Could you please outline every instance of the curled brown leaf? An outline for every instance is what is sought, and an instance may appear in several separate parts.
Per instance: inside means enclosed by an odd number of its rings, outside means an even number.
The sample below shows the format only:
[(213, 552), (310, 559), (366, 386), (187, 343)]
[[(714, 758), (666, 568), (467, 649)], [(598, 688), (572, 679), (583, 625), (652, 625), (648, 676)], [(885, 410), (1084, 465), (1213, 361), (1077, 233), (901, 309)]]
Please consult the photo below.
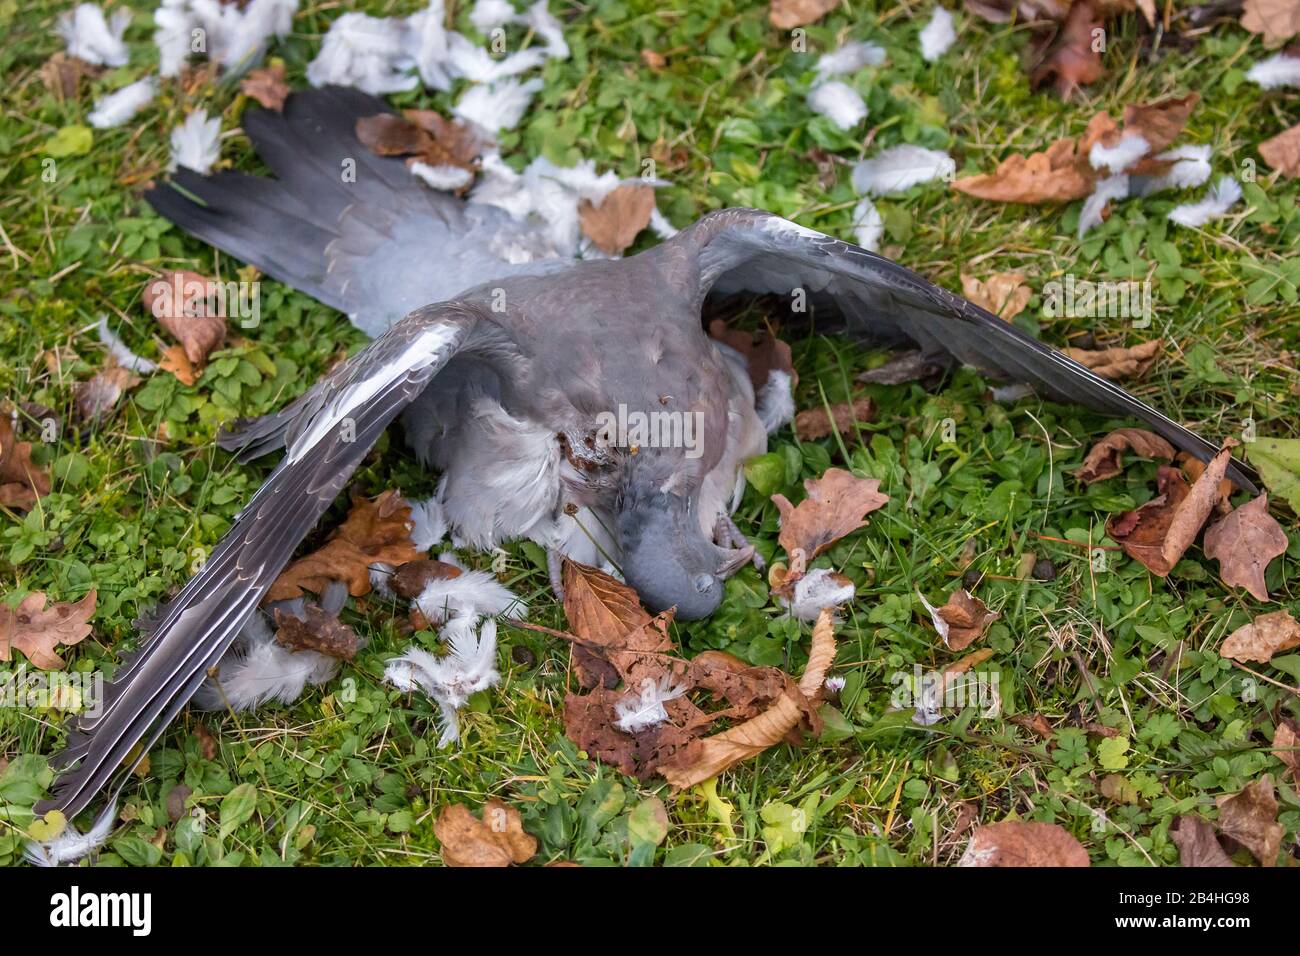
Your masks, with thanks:
[(1094, 444), (1085, 457), (1084, 462), (1074, 474), (1086, 485), (1122, 474), (1122, 454), (1126, 451), (1131, 451), (1140, 457), (1160, 459), (1172, 462), (1175, 456), (1175, 450), (1165, 439), (1145, 429), (1133, 428), (1121, 428), (1111, 432)]

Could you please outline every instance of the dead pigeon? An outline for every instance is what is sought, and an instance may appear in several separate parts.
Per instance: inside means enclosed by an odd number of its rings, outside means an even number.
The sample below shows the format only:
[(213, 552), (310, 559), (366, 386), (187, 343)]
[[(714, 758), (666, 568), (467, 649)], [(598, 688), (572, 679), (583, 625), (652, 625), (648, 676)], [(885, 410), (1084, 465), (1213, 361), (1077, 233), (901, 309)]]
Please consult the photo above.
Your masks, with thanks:
[[(387, 110), (381, 102), (354, 90), (328, 87), (292, 95), (282, 112), (250, 110), (242, 125), (275, 178), (225, 172), (205, 177), (184, 169), (146, 195), (152, 207), (188, 232), (352, 317), (377, 337), (278, 413), (240, 424), (219, 439), (243, 461), (282, 450), (282, 459), (200, 571), (142, 627), (147, 639), (110, 683), (98, 716), (83, 718), (56, 763), (66, 769), (43, 808), (75, 815), (137, 754), (143, 754), (200, 686), (287, 562), (386, 427), (400, 415), (415, 453), (442, 473), (440, 492), (448, 520), (463, 540), (482, 549), (519, 537), (587, 563), (614, 562), (652, 610), (676, 606), (681, 618), (706, 617), (722, 600), (724, 578), (752, 555), (729, 518), (743, 491), (743, 461), (765, 450), (767, 434), (742, 355), (706, 335), (701, 318), (707, 299), (741, 293), (790, 295), (797, 289), (859, 337), (907, 343), (1120, 418), (1137, 418), (1180, 450), (1207, 461), (1218, 448), (998, 317), (881, 256), (757, 209), (713, 211), (665, 242), (624, 260), (558, 258), (545, 228), (487, 203), (469, 203), (423, 186), (398, 159), (374, 155), (356, 139), (356, 120)], [(1254, 487), (1245, 466), (1236, 463), (1229, 475), (1245, 488)]]

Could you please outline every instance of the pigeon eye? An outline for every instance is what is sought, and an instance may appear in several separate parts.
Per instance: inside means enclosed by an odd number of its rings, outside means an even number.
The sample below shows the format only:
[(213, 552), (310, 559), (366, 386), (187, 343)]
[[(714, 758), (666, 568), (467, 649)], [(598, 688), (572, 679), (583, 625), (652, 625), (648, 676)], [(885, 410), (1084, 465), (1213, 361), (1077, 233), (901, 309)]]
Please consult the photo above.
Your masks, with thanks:
[(696, 590), (701, 593), (707, 592), (713, 585), (715, 579), (710, 575), (702, 573), (697, 575), (693, 578), (692, 582)]

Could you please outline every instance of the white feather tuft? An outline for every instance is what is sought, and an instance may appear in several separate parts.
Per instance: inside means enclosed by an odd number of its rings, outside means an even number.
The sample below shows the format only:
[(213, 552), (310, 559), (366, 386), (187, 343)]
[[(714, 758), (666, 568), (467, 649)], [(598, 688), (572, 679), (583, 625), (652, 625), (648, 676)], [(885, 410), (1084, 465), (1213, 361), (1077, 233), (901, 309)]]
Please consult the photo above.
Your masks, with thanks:
[(123, 39), (124, 33), (132, 18), (131, 10), (119, 7), (107, 21), (103, 11), (98, 5), (91, 3), (82, 3), (72, 10), (61, 14), (56, 24), (56, 33), (65, 41), (67, 54), (91, 64), (119, 67), (128, 63), (129, 52)]
[(118, 364), (127, 370), (143, 374), (150, 374), (158, 369), (157, 363), (137, 355), (127, 346), (123, 340), (109, 329), (107, 322), (107, 316), (101, 315), (96, 327), (99, 340)]
[(389, 661), (384, 674), (385, 681), (405, 692), (421, 690), (439, 706), (443, 729), (437, 746), (442, 747), (455, 741), (459, 734), (457, 712), (473, 694), (491, 687), (499, 682), (500, 676), (496, 668), (497, 624), (491, 619), (484, 621), (476, 634), (472, 625), (463, 620), (442, 630), (450, 651), (442, 658), (416, 647), (411, 647), (402, 655)]
[(474, 177), (472, 171), (461, 167), (446, 165), (430, 165), (420, 161), (416, 161), (408, 165), (409, 171), (431, 188), (442, 191), (453, 191), (461, 189), (471, 184)]
[(493, 28), (507, 24), (515, 17), (516, 13), (514, 6), (506, 0), (477, 0), (470, 15), (470, 20), (476, 30), (484, 34), (489, 33)]
[(856, 244), (869, 251), (875, 252), (879, 251), (879, 245), (884, 233), (884, 225), (883, 218), (870, 198), (862, 197), (853, 209), (853, 227)]
[(927, 62), (934, 62), (952, 47), (956, 40), (956, 34), (953, 15), (942, 6), (936, 6), (931, 18), (919, 35), (923, 60)]
[(679, 230), (663, 215), (657, 207), (652, 211), (649, 226), (655, 235), (662, 240), (666, 240), (671, 238), (677, 234)]
[(663, 674), (657, 683), (649, 678), (642, 680), (640, 691), (629, 694), (614, 704), (617, 717), (616, 726), (626, 733), (633, 734), (669, 720), (664, 704), (685, 694), (686, 686), (672, 686), (672, 674)]
[(564, 37), (561, 23), (548, 9), (548, 0), (537, 0), (528, 9), (515, 18), (515, 22), (521, 24), (531, 30), (543, 41), (545, 52), (548, 58), (566, 60), (571, 53)]
[(221, 123), (220, 117), (209, 119), (205, 109), (199, 109), (189, 114), (183, 123), (174, 129), (171, 134), (172, 156), (169, 169), (173, 171), (178, 167), (187, 167), (205, 176), (220, 157), (220, 145)]
[(1228, 210), (1242, 198), (1242, 188), (1231, 176), (1224, 176), (1207, 192), (1206, 196), (1197, 202), (1177, 206), (1169, 212), (1168, 219), (1180, 225), (1193, 228), (1202, 226), (1227, 214)]
[(441, 500), (435, 495), (423, 500), (404, 499), (410, 510), (411, 534), (412, 543), (417, 551), (426, 552), (443, 539), (447, 530), (447, 522)]
[(1211, 148), (1207, 145), (1187, 145), (1172, 149), (1157, 155), (1156, 159), (1173, 163), (1168, 171), (1158, 176), (1131, 176), (1130, 196), (1146, 196), (1169, 189), (1184, 189), (1202, 185), (1209, 179), (1212, 170), (1210, 162)]
[(884, 48), (872, 43), (862, 42), (850, 42), (831, 53), (825, 54), (819, 58), (815, 68), (820, 76), (826, 78), (854, 73), (869, 66), (879, 66), (885, 62), (886, 52)]
[(808, 572), (795, 583), (792, 600), (779, 596), (779, 603), (788, 609), (792, 617), (802, 621), (815, 621), (823, 609), (836, 608), (852, 601), (855, 593), (854, 585), (850, 582), (839, 580), (837, 575), (828, 569), (818, 568)]
[(378, 18), (359, 13), (347, 13), (335, 20), (327, 31), (318, 54), (307, 66), (307, 80), (314, 86), (335, 85), (352, 86), (374, 95), (412, 90), (419, 84), (419, 78), (407, 72), (414, 64), (408, 50), (408, 30), (405, 22), (393, 19)]
[(426, 87), (446, 92), (452, 88), (452, 78), (449, 66), (449, 35), (445, 27), (445, 0), (430, 0), (429, 5), (423, 10), (411, 15), (404, 20), (403, 56), (397, 57), (394, 65), (396, 69), (406, 69), (407, 60), (412, 61), (420, 78)]
[(473, 43), (461, 34), (454, 33), (449, 36), (448, 67), (453, 76), (463, 77), (474, 83), (486, 84), (500, 81), (541, 66), (547, 57), (542, 48), (528, 48), (498, 59), (486, 49)]
[(77, 862), (101, 848), (112, 830), (117, 811), (117, 804), (115, 799), (97, 817), (90, 830), (83, 834), (69, 822), (63, 832), (59, 836), (44, 842), (33, 841), (28, 843), (24, 850), (24, 857), (28, 863), (38, 867), (56, 867)]
[(792, 392), (792, 380), (790, 374), (782, 370), (772, 368), (756, 399), (756, 412), (763, 423), (768, 434), (775, 432), (793, 419), (795, 414), (795, 404)]
[(1108, 147), (1099, 141), (1093, 145), (1089, 153), (1089, 162), (1094, 169), (1105, 169), (1112, 173), (1118, 173), (1129, 168), (1149, 153), (1151, 145), (1146, 138), (1137, 133), (1125, 133), (1114, 146)]
[(950, 180), (955, 174), (955, 161), (945, 153), (912, 145), (899, 145), (882, 151), (872, 158), (860, 162), (855, 166), (852, 176), (853, 184), (858, 193), (870, 196), (880, 196), (903, 192), (916, 185), (939, 179)]
[(867, 107), (860, 94), (842, 81), (832, 80), (816, 85), (808, 96), (808, 105), (814, 112), (827, 117), (841, 130), (851, 129), (863, 120), (868, 114)]
[(535, 78), (525, 82), (512, 78), (488, 85), (476, 85), (469, 88), (453, 108), (453, 113), (461, 119), (472, 123), (492, 135), (504, 129), (513, 129), (521, 120), (531, 101), (534, 94), (542, 89), (542, 80)]
[[(232, 648), (221, 658), (216, 676), (203, 684), (195, 698), (195, 705), (206, 710), (232, 709), (237, 712), (249, 710), (270, 702), (290, 704), (300, 697), (308, 684), (318, 686), (327, 683), (337, 675), (342, 663), (339, 659), (313, 651), (291, 651), (277, 641), (265, 614), (260, 611), (254, 614), (245, 625)], [(292, 611), (292, 602), (286, 602), (286, 610)]]
[(88, 117), (89, 122), (94, 128), (103, 129), (117, 127), (127, 122), (141, 109), (153, 100), (157, 91), (156, 81), (150, 76), (122, 88), (97, 100), (93, 110)]
[(1085, 201), (1079, 217), (1076, 237), (1080, 239), (1089, 231), (1103, 221), (1105, 210), (1111, 202), (1126, 198), (1129, 193), (1129, 177), (1125, 174), (1118, 174), (1099, 180), (1095, 185), (1094, 190)]
[[(527, 612), (527, 604), (488, 572), (475, 570), (463, 570), (458, 577), (432, 580), (412, 602), (430, 622), (449, 621), (456, 618), (475, 620), (481, 617), (502, 615), (514, 619), (522, 618)], [(453, 555), (447, 554), (439, 558), (445, 562), (459, 564)]]
[(1286, 86), (1300, 86), (1300, 57), (1279, 53), (1254, 65), (1246, 74), (1246, 78), (1267, 90)]

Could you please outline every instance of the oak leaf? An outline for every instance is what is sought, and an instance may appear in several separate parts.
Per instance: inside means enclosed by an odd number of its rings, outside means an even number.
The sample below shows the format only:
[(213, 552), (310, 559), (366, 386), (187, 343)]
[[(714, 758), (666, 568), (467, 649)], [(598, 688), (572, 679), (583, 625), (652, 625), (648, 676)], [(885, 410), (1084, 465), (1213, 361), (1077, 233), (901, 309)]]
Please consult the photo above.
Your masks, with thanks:
[(859, 478), (842, 469), (830, 468), (819, 478), (805, 480), (806, 498), (796, 507), (782, 494), (771, 496), (780, 514), (779, 542), (791, 559), (787, 586), (803, 574), (804, 565), (846, 535), (866, 525), (865, 515), (887, 504), (889, 497), (879, 492), (880, 479)]
[(1268, 663), (1274, 655), (1300, 646), (1300, 624), (1287, 609), (1257, 616), (1253, 621), (1234, 630), (1224, 641), (1219, 651), (1220, 656), (1241, 662)]
[(266, 597), (267, 602), (300, 597), (304, 590), (320, 593), (330, 580), (346, 582), (350, 594), (356, 598), (371, 591), (369, 565), (376, 563), (401, 565), (420, 556), (411, 539), (410, 508), (395, 491), (389, 490), (372, 500), (360, 499), (354, 502), (347, 517), (320, 549), (293, 562), (277, 577)]
[(1175, 456), (1175, 450), (1165, 439), (1145, 429), (1133, 428), (1121, 428), (1108, 433), (1088, 451), (1083, 463), (1074, 474), (1086, 485), (1122, 474), (1122, 453), (1131, 451), (1141, 457), (1163, 459), (1171, 462)]
[(1207, 529), (1204, 540), (1204, 550), (1207, 557), (1219, 561), (1221, 580), (1230, 587), (1243, 587), (1260, 601), (1269, 600), (1264, 574), (1269, 562), (1287, 550), (1288, 538), (1280, 525), (1268, 512), (1268, 494), (1263, 494), (1242, 505)]
[(500, 867), (525, 863), (537, 853), (538, 841), (523, 830), (520, 812), (493, 798), (484, 803), (481, 821), (463, 804), (449, 804), (443, 808), (434, 824), (434, 832), (441, 845), (443, 862), (450, 867)]
[(965, 851), (958, 864), (963, 867), (1089, 867), (1090, 861), (1087, 852), (1074, 836), (1057, 824), (1005, 820), (998, 823), (980, 826), (975, 830)]
[(771, 0), (769, 7), (769, 22), (778, 29), (788, 30), (817, 21), (823, 16), (838, 5), (839, 0)]
[(1276, 821), (1278, 807), (1271, 775), (1265, 774), (1262, 778), (1242, 789), (1238, 794), (1216, 797), (1219, 814), (1218, 827), (1221, 833), (1246, 847), (1264, 868), (1275, 865), (1285, 828)]
[(1091, 370), (1100, 377), (1113, 380), (1141, 375), (1146, 372), (1160, 352), (1162, 341), (1158, 339), (1132, 346), (1092, 350), (1069, 347), (1062, 350), (1068, 357)]
[(1025, 283), (1025, 275), (1020, 272), (995, 272), (982, 281), (964, 273), (960, 276), (965, 297), (999, 318), (1009, 321), (1022, 312), (1027, 307), (1033, 291)]
[(580, 204), (579, 217), (582, 231), (601, 251), (613, 255), (623, 252), (649, 223), (655, 207), (654, 187), (644, 183), (623, 183), (606, 195), (598, 206), (585, 198)]
[(27, 595), (14, 609), (0, 603), (0, 661), (10, 662), (13, 649), (22, 651), (34, 667), (46, 670), (60, 670), (66, 663), (55, 651), (56, 646), (72, 646), (84, 640), (91, 632), (90, 621), (95, 609), (97, 594), (92, 588), (79, 602), (55, 604), (46, 607), (46, 595), (40, 591)]
[(852, 434), (854, 426), (859, 423), (872, 421), (876, 413), (875, 402), (869, 397), (863, 396), (850, 403), (841, 403), (831, 406), (829, 412), (824, 406), (800, 411), (795, 417), (794, 428), (797, 437), (802, 441), (816, 440), (827, 436), (835, 432)]

